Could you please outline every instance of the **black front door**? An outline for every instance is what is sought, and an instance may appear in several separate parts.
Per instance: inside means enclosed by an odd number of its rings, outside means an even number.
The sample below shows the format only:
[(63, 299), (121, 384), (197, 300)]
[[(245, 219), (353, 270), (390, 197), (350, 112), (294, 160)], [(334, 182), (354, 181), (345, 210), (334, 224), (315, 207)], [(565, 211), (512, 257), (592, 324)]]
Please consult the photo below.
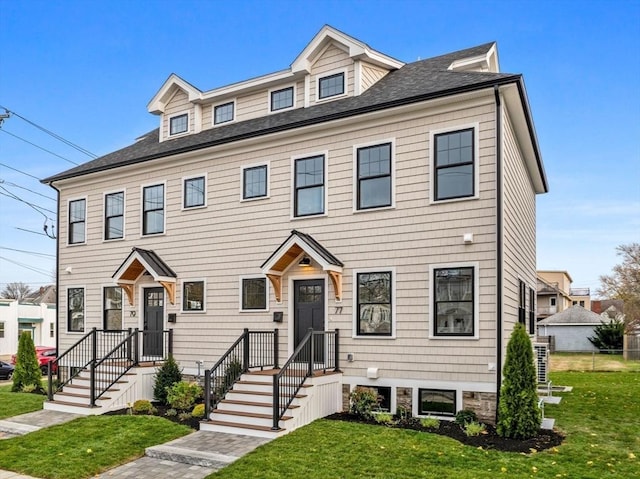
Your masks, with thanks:
[(148, 356), (163, 357), (163, 330), (164, 308), (164, 291), (161, 286), (160, 288), (148, 288), (144, 289), (144, 309), (143, 356)]
[[(325, 326), (324, 293), (324, 280), (320, 279), (312, 280), (298, 280), (294, 281), (294, 349), (298, 346), (311, 327), (315, 331), (324, 331)], [(320, 362), (324, 362), (324, 340), (323, 336), (316, 336), (314, 340), (314, 361)]]

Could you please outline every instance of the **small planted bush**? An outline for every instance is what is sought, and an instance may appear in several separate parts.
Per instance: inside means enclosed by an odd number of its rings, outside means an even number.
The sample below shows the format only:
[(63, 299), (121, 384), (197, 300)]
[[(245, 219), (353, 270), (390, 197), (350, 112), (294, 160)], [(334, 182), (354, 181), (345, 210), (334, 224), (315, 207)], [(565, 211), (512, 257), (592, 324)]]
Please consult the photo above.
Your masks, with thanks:
[(171, 353), (168, 358), (157, 371), (154, 378), (155, 380), (153, 393), (155, 399), (163, 405), (167, 405), (167, 394), (168, 388), (172, 387), (173, 385), (182, 381), (182, 372), (175, 361)]
[(25, 392), (25, 387), (30, 390), (27, 392), (42, 391), (42, 373), (39, 366), (34, 344), (30, 334), (22, 333), (19, 338), (18, 349), (16, 359), (16, 363), (13, 378), (12, 392)]
[(372, 413), (375, 421), (380, 424), (384, 424), (389, 425), (393, 423), (394, 422), (392, 413), (387, 412), (374, 412), (376, 413)]
[(142, 399), (137, 400), (133, 403), (132, 410), (134, 414), (142, 415), (143, 414), (153, 414), (157, 411), (153, 406), (150, 401)]
[(440, 424), (440, 422), (437, 418), (431, 417), (428, 417), (424, 418), (420, 418), (420, 422), (421, 426), (427, 429), (438, 429)]
[(470, 423), (479, 421), (475, 412), (469, 409), (464, 409), (457, 412), (455, 418), (455, 423), (463, 427)]
[(366, 419), (371, 419), (373, 410), (378, 406), (378, 398), (376, 393), (373, 389), (357, 386), (350, 395), (350, 412), (355, 415)]
[(165, 413), (165, 416), (169, 417), (173, 417), (177, 416), (178, 413), (176, 409), (170, 408), (171, 409), (167, 409)]
[(203, 396), (203, 389), (196, 383), (190, 383), (181, 381), (169, 388), (167, 392), (167, 401), (172, 408), (181, 411), (190, 411), (193, 407), (197, 400), (201, 399)]
[(195, 418), (203, 418), (205, 414), (205, 405), (203, 404), (197, 404), (193, 409), (191, 413), (191, 416)]
[(465, 434), (468, 436), (477, 436), (481, 434), (486, 431), (486, 427), (484, 424), (480, 423), (474, 421), (474, 422), (467, 423), (464, 427)]
[(182, 412), (178, 414), (178, 417), (181, 422), (189, 421), (190, 420), (192, 416), (191, 413), (187, 412)]

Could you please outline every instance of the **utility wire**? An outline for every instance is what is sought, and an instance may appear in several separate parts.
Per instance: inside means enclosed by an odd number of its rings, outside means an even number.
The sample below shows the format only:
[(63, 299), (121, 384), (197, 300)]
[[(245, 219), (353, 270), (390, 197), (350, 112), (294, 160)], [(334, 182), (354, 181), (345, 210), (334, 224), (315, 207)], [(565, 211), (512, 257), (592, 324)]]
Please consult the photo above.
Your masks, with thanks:
[(26, 229), (18, 227), (14, 227), (15, 229), (31, 233), (35, 234), (49, 237), (47, 234), (40, 232)]
[(34, 255), (37, 256), (41, 256), (55, 258), (57, 257), (54, 255), (36, 252), (17, 249), (10, 248), (8, 247), (4, 247), (0, 246), (0, 249), (17, 252)]
[(3, 163), (0, 163), (0, 166), (2, 166), (17, 172), (35, 179), (39, 181), (41, 181), (41, 178), (39, 178), (31, 174), (27, 173), (23, 171), (10, 166)]
[(60, 155), (42, 147), (36, 144), (16, 135), (5, 130), (0, 128), (0, 131), (5, 133), (33, 146), (39, 149), (48, 153), (64, 160), (74, 165), (78, 165), (78, 163), (68, 159)]
[(5, 112), (14, 115), (33, 126), (48, 134), (58, 140), (82, 153), (88, 156), (93, 158), (97, 158), (97, 155), (79, 146), (57, 134), (31, 121), (15, 112), (10, 110), (0, 104), (0, 108), (4, 108)]
[(57, 201), (55, 198), (42, 194), (30, 189), (5, 180), (0, 179), (0, 184), (4, 184), (25, 190), (36, 195), (40, 196), (53, 201)]
[(47, 217), (41, 210), (49, 212), (55, 215), (57, 214), (56, 212), (29, 202), (19, 197), (12, 193), (4, 187), (0, 186), (0, 189), (7, 193), (0, 192), (0, 195), (6, 196), (10, 198), (14, 199), (27, 205), (44, 216), (47, 220), (47, 218), (52, 221), (55, 221), (55, 219)]
[(52, 272), (47, 272), (38, 268), (26, 265), (22, 263), (11, 260), (2, 256), (0, 256), (0, 260), (1, 259), (19, 266), (30, 270), (43, 275), (50, 276)]

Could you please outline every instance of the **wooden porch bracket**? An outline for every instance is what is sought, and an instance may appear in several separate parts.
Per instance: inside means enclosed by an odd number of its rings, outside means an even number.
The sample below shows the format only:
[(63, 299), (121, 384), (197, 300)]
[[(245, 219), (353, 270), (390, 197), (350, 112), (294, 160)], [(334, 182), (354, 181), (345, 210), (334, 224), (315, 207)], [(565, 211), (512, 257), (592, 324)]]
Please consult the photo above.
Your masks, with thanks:
[(127, 296), (130, 307), (134, 305), (134, 292), (135, 288), (133, 284), (125, 283), (118, 283), (118, 286), (122, 288), (125, 292)]
[(327, 272), (332, 282), (334, 289), (336, 301), (341, 301), (342, 297), (342, 273), (334, 271), (329, 270)]
[(176, 282), (160, 281), (159, 282), (164, 288), (168, 295), (169, 299), (169, 300), (172, 305), (175, 304), (176, 288)]
[(274, 294), (276, 302), (280, 303), (282, 299), (282, 277), (279, 275), (270, 274), (266, 274), (270, 281), (272, 285), (274, 290)]

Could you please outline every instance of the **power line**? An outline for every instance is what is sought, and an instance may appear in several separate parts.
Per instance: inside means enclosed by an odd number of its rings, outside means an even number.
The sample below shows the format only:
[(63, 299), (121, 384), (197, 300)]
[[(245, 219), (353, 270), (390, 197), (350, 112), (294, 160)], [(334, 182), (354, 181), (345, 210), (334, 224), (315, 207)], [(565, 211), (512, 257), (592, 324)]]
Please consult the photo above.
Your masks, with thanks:
[(3, 163), (0, 163), (0, 166), (2, 166), (10, 169), (17, 172), (35, 179), (39, 181), (41, 181), (41, 178), (39, 178), (31, 174), (25, 172), (16, 168), (10, 166)]
[(42, 147), (36, 144), (16, 135), (5, 130), (0, 128), (0, 131), (5, 133), (33, 146), (39, 149), (48, 153), (64, 160), (74, 165), (78, 165), (78, 163), (68, 159), (60, 155)]
[(29, 192), (45, 198), (53, 201), (57, 201), (55, 198), (45, 195), (30, 189), (5, 180), (0, 179), (0, 184), (4, 184), (8, 185), (25, 190)]
[(11, 260), (2, 256), (0, 256), (0, 260), (1, 259), (14, 264), (23, 268), (28, 269), (34, 272), (48, 276), (51, 276), (51, 272), (47, 272), (38, 268), (33, 267), (22, 263)]
[(10, 110), (0, 104), (0, 108), (4, 109), (6, 113), (14, 115), (33, 126), (48, 134), (58, 140), (82, 153), (88, 156), (93, 158), (97, 158), (97, 155), (79, 146), (57, 134), (31, 121), (15, 112)]
[(40, 232), (26, 229), (18, 227), (13, 227), (16, 229), (27, 232), (40, 235), (49, 237), (47, 234)]
[(55, 258), (57, 257), (54, 255), (36, 252), (17, 249), (10, 248), (8, 247), (4, 247), (0, 246), (0, 250), (1, 249), (33, 255), (37, 256), (41, 256)]
[(41, 214), (46, 218), (50, 219), (51, 221), (55, 221), (55, 219), (47, 217), (41, 210), (49, 212), (55, 215), (57, 214), (56, 212), (29, 202), (17, 196), (2, 186), (0, 186), (1, 190), (5, 191), (5, 193), (0, 192), (0, 195), (6, 196), (10, 198), (14, 199), (25, 204), (29, 206)]

